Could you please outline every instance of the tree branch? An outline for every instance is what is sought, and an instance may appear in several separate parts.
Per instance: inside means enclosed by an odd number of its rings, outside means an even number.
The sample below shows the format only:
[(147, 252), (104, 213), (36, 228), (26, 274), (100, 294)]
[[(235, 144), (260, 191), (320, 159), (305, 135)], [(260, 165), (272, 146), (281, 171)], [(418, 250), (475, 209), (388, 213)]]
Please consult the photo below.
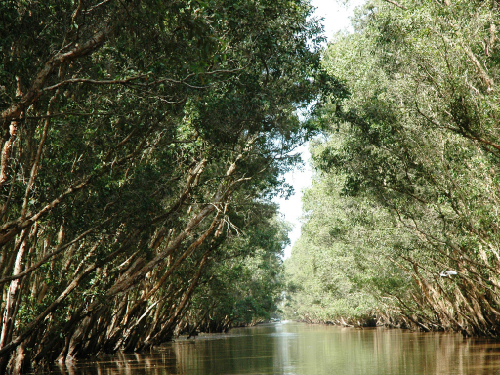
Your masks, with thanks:
[(404, 10), (408, 10), (407, 9), (405, 6), (401, 5), (398, 3), (392, 0), (383, 0), (386, 2), (396, 6), (397, 7)]

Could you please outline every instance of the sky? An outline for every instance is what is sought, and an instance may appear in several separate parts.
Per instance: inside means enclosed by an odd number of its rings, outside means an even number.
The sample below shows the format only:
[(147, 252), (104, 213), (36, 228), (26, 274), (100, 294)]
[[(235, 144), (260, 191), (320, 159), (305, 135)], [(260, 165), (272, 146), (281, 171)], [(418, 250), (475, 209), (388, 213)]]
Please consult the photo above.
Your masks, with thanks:
[(348, 5), (344, 5), (344, 0), (311, 0), (311, 4), (316, 8), (315, 13), (315, 17), (324, 18), (323, 22), (325, 35), (330, 41), (335, 32), (351, 27), (350, 26), (350, 18), (353, 14), (354, 7), (365, 2), (362, 0), (348, 0)]
[[(280, 198), (274, 199), (280, 206), (280, 210), (285, 220), (293, 225), (293, 230), (288, 234), (292, 244), (285, 249), (285, 259), (290, 257), (293, 244), (299, 239), (301, 223), (300, 218), (302, 214), (302, 198), (304, 189), (311, 186), (313, 173), (309, 161), (311, 156), (308, 150), (308, 145), (306, 144), (296, 151), (301, 152), (305, 165), (302, 170), (296, 169), (290, 172), (285, 175), (286, 181), (294, 187), (295, 194), (287, 200)], [(337, 31), (349, 28), (350, 22), (349, 18), (353, 13), (354, 6), (362, 3), (362, 0), (353, 0), (349, 2), (353, 5), (346, 7), (341, 1), (333, 0), (311, 0), (311, 4), (316, 8), (315, 17), (319, 18), (323, 18), (324, 32), (329, 41)]]

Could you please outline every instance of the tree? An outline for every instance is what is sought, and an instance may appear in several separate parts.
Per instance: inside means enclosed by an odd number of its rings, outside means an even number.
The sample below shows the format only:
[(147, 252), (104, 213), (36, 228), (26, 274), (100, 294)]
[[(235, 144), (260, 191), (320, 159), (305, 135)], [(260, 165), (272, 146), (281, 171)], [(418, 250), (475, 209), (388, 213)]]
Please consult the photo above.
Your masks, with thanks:
[[(212, 263), (224, 255), (219, 250), (245, 226), (244, 216), (261, 205), (266, 205), (273, 192), (285, 189), (279, 175), (298, 161), (292, 150), (312, 132), (297, 120), (296, 111), (316, 99), (326, 83), (320, 69), (318, 26), (309, 17), (311, 9), (307, 2), (226, 0), (202, 1), (181, 0), (168, 2), (64, 1), (53, 4), (29, 1), (1, 3), (0, 53), (2, 147), (0, 173), (1, 214), (0, 243), (0, 283), (3, 287), (0, 347), (0, 373), (22, 371), (29, 361), (44, 362), (102, 352), (145, 349), (170, 338), (185, 314), (200, 282), (209, 278)], [(280, 264), (271, 259), (270, 268)]]
[[(328, 129), (331, 139), (316, 158), (319, 167), (326, 175), (343, 179), (342, 194), (358, 199), (365, 199), (387, 211), (395, 222), (395, 231), (390, 235), (392, 244), (382, 253), (406, 275), (405, 293), (371, 283), (409, 325), (425, 330), (456, 330), (468, 335), (498, 336), (498, 236), (496, 178), (498, 171), (498, 133), (495, 128), (497, 103), (496, 86), (498, 71), (497, 2), (431, 2), (425, 4), (415, 1), (392, 2), (374, 1), (368, 3), (358, 14), (354, 23), (355, 33), (351, 35), (339, 34), (326, 53), (324, 59), (328, 72), (346, 84), (352, 94), (349, 99), (322, 114), (319, 119)], [(456, 277), (440, 277), (443, 270), (457, 270)], [(391, 270), (389, 265), (377, 266), (372, 271), (381, 272)], [(364, 227), (373, 232), (369, 223)]]

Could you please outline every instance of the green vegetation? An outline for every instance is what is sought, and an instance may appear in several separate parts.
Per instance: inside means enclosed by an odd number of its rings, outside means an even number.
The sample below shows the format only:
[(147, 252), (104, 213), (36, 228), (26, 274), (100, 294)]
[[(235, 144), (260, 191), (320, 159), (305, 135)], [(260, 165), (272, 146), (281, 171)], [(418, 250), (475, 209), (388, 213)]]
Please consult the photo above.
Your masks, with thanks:
[[(499, 7), (498, 1), (465, 1), (370, 0), (355, 16), (353, 34), (338, 34), (321, 56), (319, 27), (306, 0), (174, 0), (170, 1), (66, 0), (56, 1), (9, 0), (0, 2), (0, 124), (2, 131), (0, 158), (0, 373), (21, 373), (31, 365), (123, 350), (131, 352), (149, 349), (179, 334), (224, 331), (232, 326), (266, 320), (275, 312), (285, 283), (287, 290), (286, 314), (310, 321), (330, 321), (346, 325), (385, 324), (430, 330), (456, 330), (468, 335), (500, 337), (500, 251), (499, 180), (500, 134), (498, 130), (500, 57), (498, 33)], [(316, 134), (312, 147), (316, 178), (305, 198), (305, 229), (282, 275), (281, 252), (288, 241), (286, 224), (279, 220), (272, 196), (291, 192), (281, 177), (301, 160), (293, 150)], [(310, 112), (309, 121), (301, 122), (297, 114)]]
[[(500, 286), (499, 157), (500, 143), (497, 119), (500, 105), (497, 82), (500, 78), (500, 46), (498, 37), (499, 3), (495, 1), (381, 1), (373, 0), (359, 10), (353, 22), (355, 30), (353, 34), (338, 34), (325, 53), (323, 62), (328, 73), (344, 83), (351, 95), (341, 103), (333, 103), (317, 113), (316, 122), (325, 129), (326, 135), (312, 146), (316, 178), (305, 198), (305, 230), (286, 265), (288, 289), (288, 313), (307, 320), (336, 321), (346, 324), (372, 323), (375, 316), (382, 323), (428, 330), (455, 330), (467, 335), (500, 337)], [(443, 271), (457, 271), (449, 276)]]
[(283, 288), (280, 273), (282, 248), (287, 244), (286, 225), (277, 219), (277, 206), (270, 201), (274, 195), (291, 193), (281, 176), (301, 159), (292, 151), (309, 137), (314, 129), (301, 124), (296, 116), (336, 86), (320, 68), (319, 25), (310, 17), (311, 8), (307, 1), (193, 0), (154, 1), (74, 0), (48, 1), (0, 1), (0, 125), (2, 129), (0, 177), (0, 315), (0, 374), (24, 372), (31, 363), (43, 364), (102, 353), (145, 350), (172, 338), (174, 334), (225, 330), (232, 325), (268, 319), (275, 310)]

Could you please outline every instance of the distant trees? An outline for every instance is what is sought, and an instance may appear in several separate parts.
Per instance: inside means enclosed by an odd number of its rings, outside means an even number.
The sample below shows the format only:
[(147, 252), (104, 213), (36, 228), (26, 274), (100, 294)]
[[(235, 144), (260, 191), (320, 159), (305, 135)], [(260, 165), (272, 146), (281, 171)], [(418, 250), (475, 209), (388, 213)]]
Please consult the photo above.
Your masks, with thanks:
[[(269, 198), (277, 191), (287, 192), (279, 175), (298, 160), (289, 153), (311, 132), (297, 121), (296, 109), (317, 100), (321, 87), (328, 89), (327, 78), (320, 70), (318, 27), (309, 17), (311, 8), (305, 1), (265, 1), (227, 0), (108, 1), (3, 1), (0, 6), (0, 124), (2, 128), (0, 178), (0, 271), (1, 299), (0, 372), (20, 373), (30, 361), (43, 362), (118, 350), (138, 351), (169, 339), (180, 328), (214, 319), (224, 327), (235, 321), (245, 322), (267, 316), (279, 291), (279, 280), (274, 276), (280, 264), (279, 255), (286, 239)], [(252, 304), (252, 313), (241, 315), (240, 304)], [(225, 295), (222, 288), (236, 284), (235, 295)], [(206, 306), (201, 290), (213, 299)]]
[[(410, 0), (398, 2), (371, 1), (359, 11), (354, 22), (355, 32), (351, 35), (339, 34), (325, 53), (324, 62), (329, 73), (344, 82), (351, 92), (350, 98), (319, 115), (318, 119), (328, 130), (330, 139), (315, 147), (315, 162), (319, 170), (317, 186), (311, 190), (308, 202), (321, 199), (329, 206), (309, 205), (305, 242), (293, 250), (298, 255), (305, 252), (311, 259), (321, 251), (329, 254), (335, 265), (343, 260), (342, 280), (350, 286), (340, 296), (346, 299), (358, 289), (377, 298), (379, 312), (391, 311), (408, 325), (425, 330), (455, 330), (467, 335), (500, 336), (499, 233), (498, 155), (499, 141), (497, 114), (499, 107), (497, 82), (499, 78), (498, 5), (496, 1), (478, 1), (422, 2)], [(339, 212), (322, 218), (329, 229), (326, 246), (310, 247), (319, 241), (320, 210)], [(319, 186), (329, 186), (333, 191), (329, 202)], [(439, 273), (446, 270), (458, 271), (456, 276), (442, 278)], [(317, 281), (327, 292), (328, 277)], [(293, 254), (290, 269), (297, 266)]]

